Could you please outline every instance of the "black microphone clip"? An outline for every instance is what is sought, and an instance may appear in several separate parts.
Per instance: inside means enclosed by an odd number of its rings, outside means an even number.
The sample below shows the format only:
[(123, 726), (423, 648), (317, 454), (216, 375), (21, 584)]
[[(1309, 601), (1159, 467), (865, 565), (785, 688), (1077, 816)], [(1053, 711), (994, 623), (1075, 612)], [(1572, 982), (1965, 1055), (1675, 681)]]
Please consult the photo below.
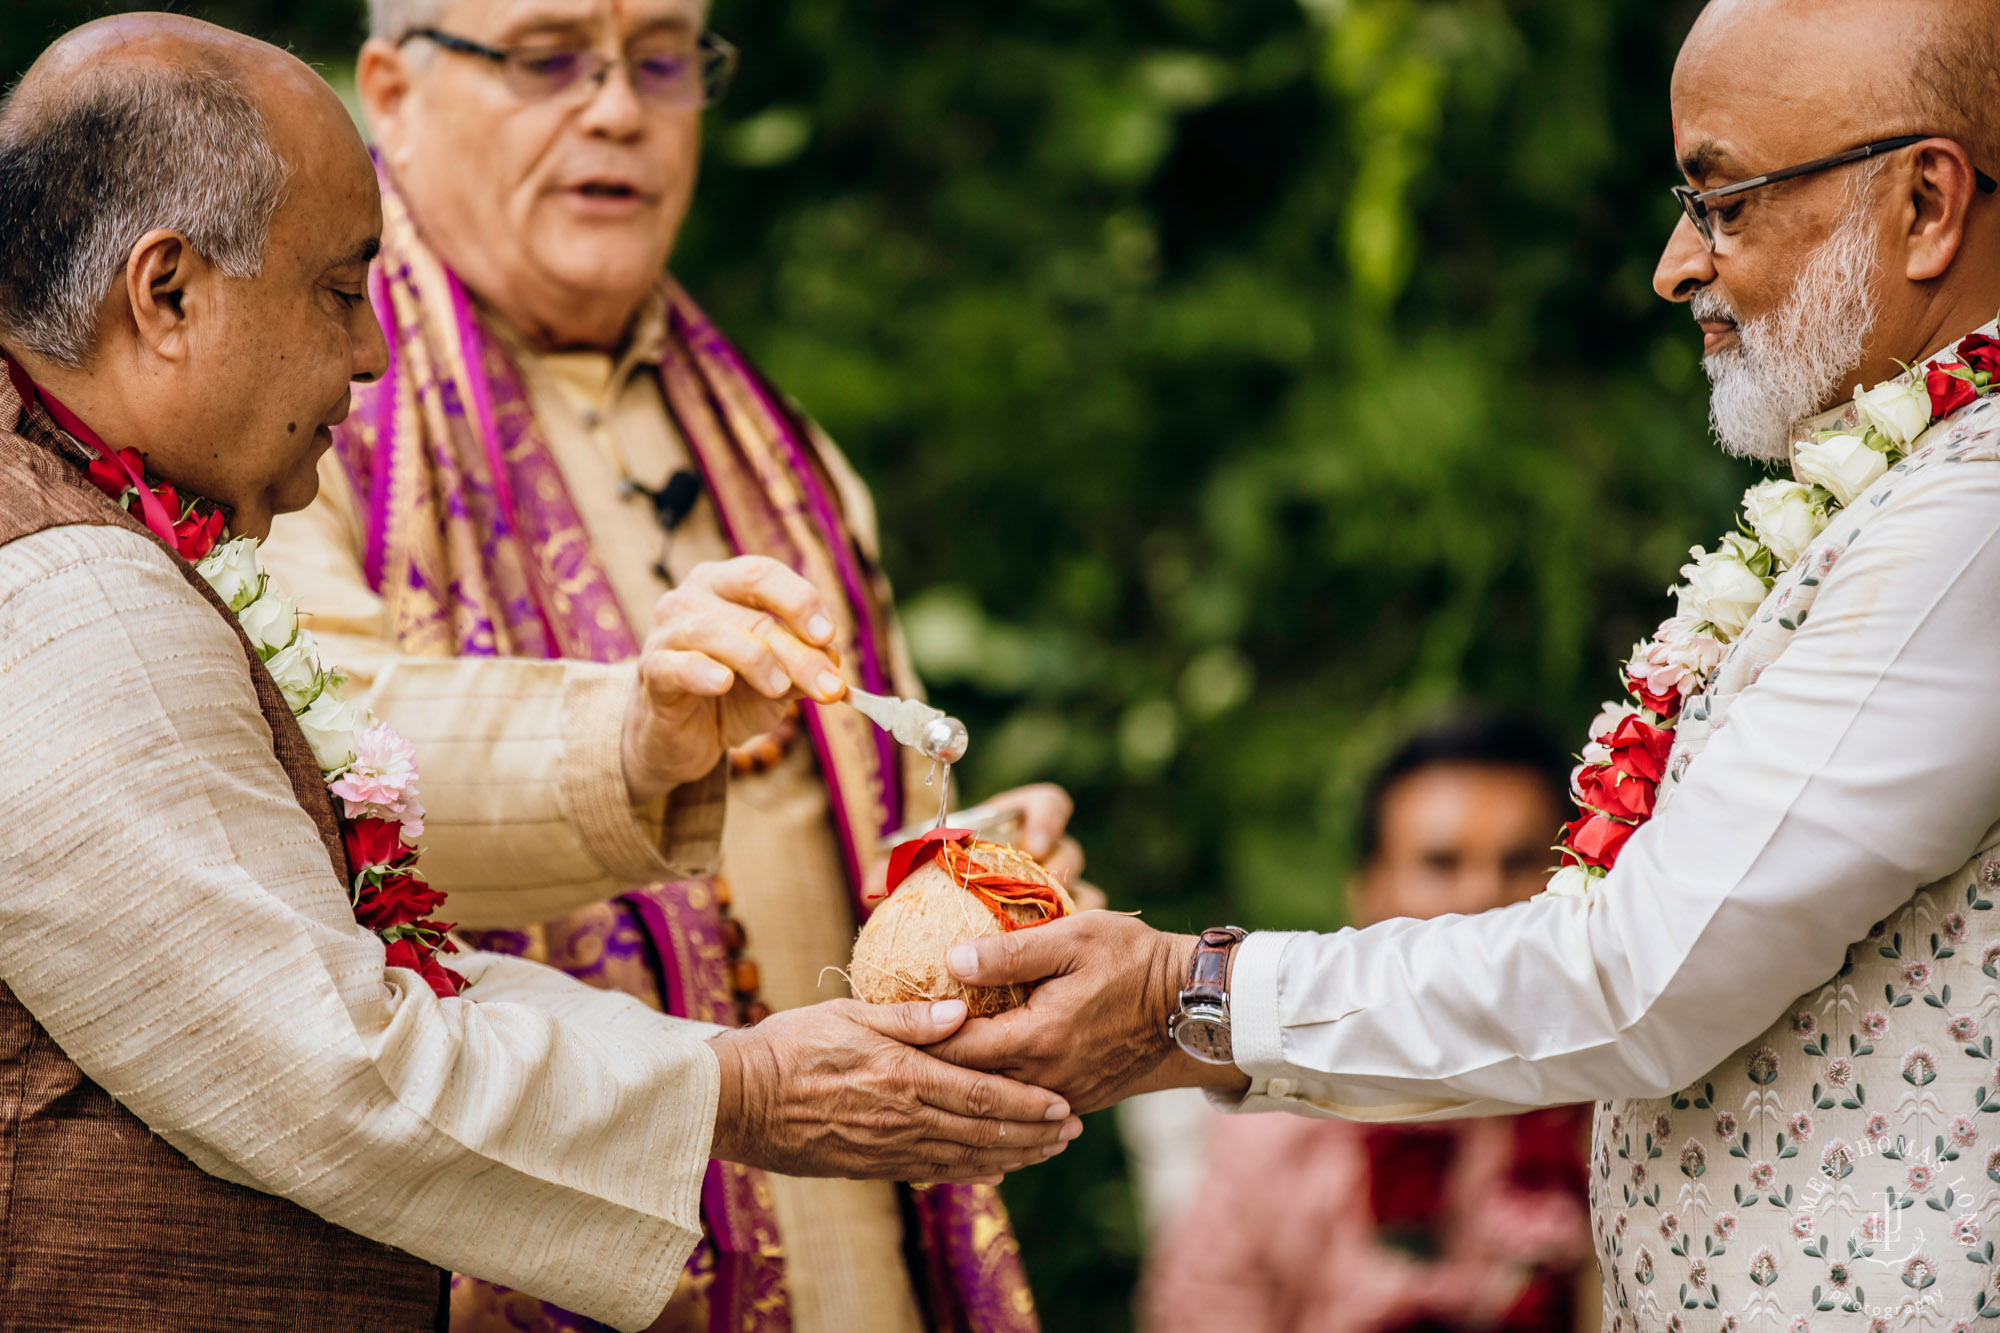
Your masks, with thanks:
[(683, 469), (673, 473), (663, 486), (657, 489), (649, 488), (635, 482), (630, 484), (634, 490), (646, 496), (653, 506), (657, 519), (663, 529), (670, 534), (685, 520), (699, 499), (703, 488), (703, 481), (699, 473)]

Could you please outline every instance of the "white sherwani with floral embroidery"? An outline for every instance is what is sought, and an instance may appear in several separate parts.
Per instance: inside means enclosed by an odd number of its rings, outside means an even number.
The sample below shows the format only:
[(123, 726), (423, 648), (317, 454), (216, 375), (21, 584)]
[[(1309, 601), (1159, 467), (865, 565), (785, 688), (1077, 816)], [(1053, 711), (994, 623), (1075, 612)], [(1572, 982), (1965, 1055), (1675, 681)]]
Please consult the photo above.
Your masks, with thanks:
[(1543, 900), (1481, 917), (1393, 923), (1332, 936), (1255, 934), (1240, 948), (1232, 980), (1237, 1061), (1254, 1079), (1244, 1106), (1374, 1119), (1437, 1118), (1575, 1100), (1600, 1100), (1591, 1171), (1609, 1330), (1946, 1328), (2000, 1314), (2000, 1066), (1991, 1036), (2000, 1023), (2000, 401), (1985, 399), (1932, 426), (1905, 460), (1850, 504), (1775, 585), (1705, 692), (1684, 710), (1660, 803), (1593, 897)]

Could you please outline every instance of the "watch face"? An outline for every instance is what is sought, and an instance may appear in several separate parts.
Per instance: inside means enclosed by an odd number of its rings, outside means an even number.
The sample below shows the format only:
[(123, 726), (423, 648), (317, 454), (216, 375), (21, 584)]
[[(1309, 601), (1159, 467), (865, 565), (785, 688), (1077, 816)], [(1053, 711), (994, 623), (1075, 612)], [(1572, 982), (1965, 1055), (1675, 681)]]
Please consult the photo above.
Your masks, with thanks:
[(1180, 1012), (1172, 1035), (1179, 1046), (1192, 1057), (1205, 1063), (1221, 1065), (1233, 1063), (1230, 1027), (1226, 1013), (1216, 1008), (1201, 1005)]

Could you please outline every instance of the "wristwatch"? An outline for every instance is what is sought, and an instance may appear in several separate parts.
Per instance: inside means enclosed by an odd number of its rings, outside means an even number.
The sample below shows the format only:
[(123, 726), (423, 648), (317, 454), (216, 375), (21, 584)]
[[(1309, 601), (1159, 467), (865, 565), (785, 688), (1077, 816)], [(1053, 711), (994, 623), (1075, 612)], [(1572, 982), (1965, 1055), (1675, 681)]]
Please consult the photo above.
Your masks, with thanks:
[(1177, 1009), (1168, 1022), (1168, 1035), (1189, 1056), (1204, 1063), (1222, 1065), (1233, 1063), (1228, 989), (1229, 961), (1234, 948), (1248, 933), (1234, 926), (1208, 928), (1201, 933), (1190, 962), (1187, 984), (1179, 993)]

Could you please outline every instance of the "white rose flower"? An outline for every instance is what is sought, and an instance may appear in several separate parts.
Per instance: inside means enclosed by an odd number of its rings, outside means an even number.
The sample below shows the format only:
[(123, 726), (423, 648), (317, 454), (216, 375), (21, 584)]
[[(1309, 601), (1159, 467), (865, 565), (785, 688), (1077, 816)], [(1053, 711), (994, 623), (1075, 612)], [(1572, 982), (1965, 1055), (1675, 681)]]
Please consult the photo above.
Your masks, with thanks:
[(323, 691), (297, 719), (322, 771), (331, 772), (352, 763), (356, 754), (356, 736), (367, 717), (367, 712), (357, 704), (340, 700), (333, 691)]
[(1572, 863), (1562, 867), (1551, 876), (1544, 891), (1537, 898), (1580, 898), (1589, 896), (1603, 876), (1601, 871), (1595, 871), (1590, 867)]
[(1693, 563), (1683, 566), (1680, 572), (1687, 582), (1680, 590), (1680, 614), (1714, 625), (1717, 637), (1726, 642), (1735, 638), (1746, 625), (1768, 592), (1767, 581), (1748, 564), (1758, 550), (1753, 543), (1737, 534), (1729, 534), (1715, 552), (1706, 552), (1700, 547), (1691, 548)]
[(278, 596), (267, 586), (264, 592), (238, 614), (240, 623), (261, 657), (267, 660), (292, 642), (297, 631), (295, 599)]
[(1794, 452), (1794, 474), (1800, 481), (1825, 487), (1840, 506), (1848, 505), (1886, 472), (1889, 463), (1883, 454), (1867, 445), (1860, 436), (1837, 435), (1820, 442), (1798, 444)]
[(266, 665), (291, 711), (296, 715), (304, 710), (320, 696), (323, 685), (316, 648), (310, 631), (301, 629), (290, 645), (270, 657)]
[(262, 580), (256, 560), (257, 538), (243, 537), (218, 546), (196, 565), (197, 570), (234, 613), (239, 613), (257, 597), (262, 589)]
[(1927, 388), (1910, 377), (1900, 376), (1868, 390), (1857, 388), (1854, 399), (1858, 412), (1865, 423), (1874, 427), (1897, 446), (1906, 449), (1928, 428), (1931, 418), (1931, 407)]
[(1825, 505), (1816, 501), (1813, 487), (1796, 481), (1770, 480), (1745, 492), (1743, 507), (1747, 522), (1760, 542), (1771, 551), (1781, 566), (1790, 566), (1828, 523), (1828, 515)]

